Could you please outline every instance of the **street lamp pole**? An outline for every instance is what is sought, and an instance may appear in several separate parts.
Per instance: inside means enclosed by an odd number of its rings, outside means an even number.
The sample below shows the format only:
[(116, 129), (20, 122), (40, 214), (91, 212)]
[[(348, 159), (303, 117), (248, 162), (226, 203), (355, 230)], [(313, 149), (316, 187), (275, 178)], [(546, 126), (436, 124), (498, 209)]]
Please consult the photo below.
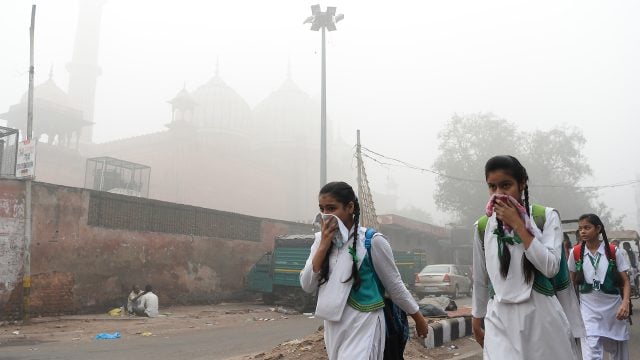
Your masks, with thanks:
[(326, 30), (333, 31), (337, 30), (335, 24), (344, 18), (343, 14), (336, 15), (336, 7), (327, 7), (326, 12), (321, 11), (320, 4), (311, 6), (312, 15), (305, 20), (303, 24), (311, 23), (311, 31), (317, 31), (322, 30), (321, 45), (322, 52), (321, 67), (321, 127), (320, 182), (321, 187), (327, 183), (327, 140), (326, 117)]
[(326, 51), (325, 28), (323, 25), (322, 30), (322, 39), (321, 80), (321, 141), (320, 148), (321, 146), (320, 163), (320, 187), (324, 186), (327, 182), (327, 137), (326, 114)]

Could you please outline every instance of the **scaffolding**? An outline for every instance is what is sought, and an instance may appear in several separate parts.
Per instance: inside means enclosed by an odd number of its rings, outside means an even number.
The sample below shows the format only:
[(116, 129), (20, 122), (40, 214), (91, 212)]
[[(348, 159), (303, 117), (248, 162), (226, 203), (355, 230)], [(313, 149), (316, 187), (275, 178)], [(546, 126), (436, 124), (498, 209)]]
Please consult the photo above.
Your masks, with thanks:
[(365, 169), (361, 151), (360, 134), (360, 130), (357, 130), (357, 137), (356, 154), (358, 173), (358, 195), (360, 206), (360, 224), (363, 226), (379, 229), (379, 224), (376, 212)]

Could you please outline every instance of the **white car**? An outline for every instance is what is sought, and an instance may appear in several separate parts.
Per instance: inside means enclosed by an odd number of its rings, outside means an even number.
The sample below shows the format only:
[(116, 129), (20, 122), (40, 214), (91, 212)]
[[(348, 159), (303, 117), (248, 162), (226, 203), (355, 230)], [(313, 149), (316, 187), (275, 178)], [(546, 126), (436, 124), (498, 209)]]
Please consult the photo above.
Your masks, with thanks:
[(422, 269), (416, 276), (415, 291), (419, 296), (432, 295), (448, 295), (453, 298), (457, 298), (464, 293), (470, 296), (472, 292), (472, 282), (470, 276), (470, 266), (466, 265), (444, 264), (429, 265)]

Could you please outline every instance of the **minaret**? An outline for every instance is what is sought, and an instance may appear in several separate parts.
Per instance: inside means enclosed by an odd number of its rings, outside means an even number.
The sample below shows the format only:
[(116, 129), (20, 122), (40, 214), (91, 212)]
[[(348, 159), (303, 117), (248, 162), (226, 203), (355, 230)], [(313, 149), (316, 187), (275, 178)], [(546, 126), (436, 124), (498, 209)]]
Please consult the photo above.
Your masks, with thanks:
[(166, 101), (172, 105), (172, 118), (171, 122), (168, 127), (190, 125), (192, 125), (193, 117), (193, 113), (194, 109), (197, 104), (186, 89), (186, 81), (181, 91), (171, 100)]
[[(101, 73), (101, 69), (98, 65), (98, 55), (102, 12), (102, 8), (107, 0), (80, 0), (80, 4), (73, 55), (71, 62), (66, 65), (69, 72), (69, 88), (68, 93), (77, 108), (83, 111), (84, 120), (93, 122), (94, 109), (97, 78)], [(81, 137), (81, 142), (88, 143), (92, 142), (93, 125), (84, 128)]]

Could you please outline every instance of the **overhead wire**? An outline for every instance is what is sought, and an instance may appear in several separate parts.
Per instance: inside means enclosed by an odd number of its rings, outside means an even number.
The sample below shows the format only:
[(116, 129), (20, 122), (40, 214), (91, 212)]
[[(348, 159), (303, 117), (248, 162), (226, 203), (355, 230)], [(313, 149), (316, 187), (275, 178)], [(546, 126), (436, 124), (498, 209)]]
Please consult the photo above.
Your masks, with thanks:
[[(432, 169), (421, 167), (399, 159), (376, 152), (364, 146), (361, 146), (362, 152), (362, 156), (371, 160), (378, 164), (386, 167), (390, 166), (406, 168), (422, 172), (427, 172), (435, 175), (453, 180), (474, 183), (484, 183), (484, 181), (473, 179), (449, 175), (443, 173)], [(531, 184), (528, 186), (535, 187), (558, 188), (566, 188), (589, 191), (595, 191), (605, 189), (615, 188), (632, 185), (640, 183), (640, 179), (635, 180), (629, 180), (611, 184), (590, 186), (581, 186), (561, 184)], [(385, 160), (380, 160), (381, 158)]]

